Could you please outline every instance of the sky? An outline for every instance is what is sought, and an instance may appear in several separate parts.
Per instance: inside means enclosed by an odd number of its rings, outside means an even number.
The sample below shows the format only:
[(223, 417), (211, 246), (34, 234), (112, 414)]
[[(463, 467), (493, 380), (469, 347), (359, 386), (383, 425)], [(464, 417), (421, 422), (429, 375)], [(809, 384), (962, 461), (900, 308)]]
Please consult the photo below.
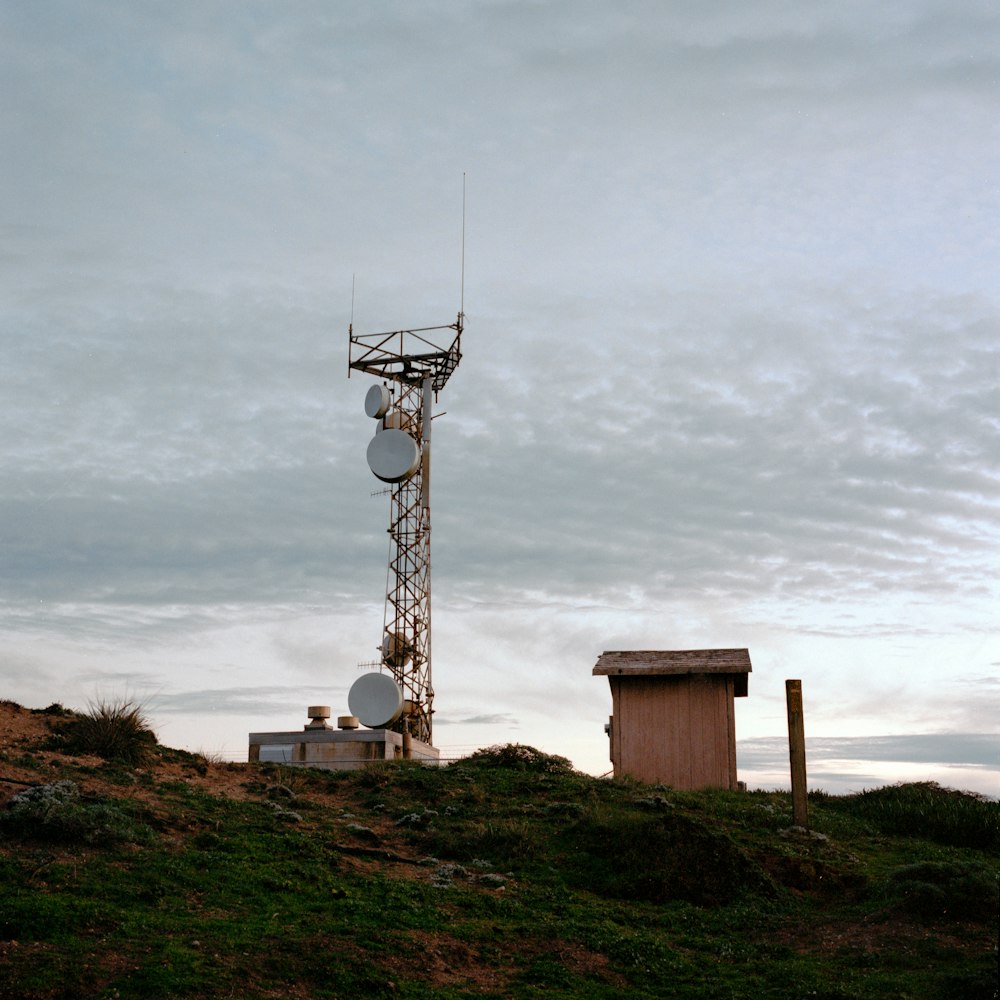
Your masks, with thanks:
[(2, 696), (32, 707), (139, 699), (165, 744), (245, 760), (248, 732), (301, 728), (308, 704), (347, 714), (347, 692), (382, 636), (389, 503), (364, 462), (372, 428), (362, 404), (372, 378), (347, 372), (348, 333), (453, 323), (464, 304), (463, 360), (436, 404), (432, 511), (435, 743), (447, 759), (493, 743), (522, 742), (568, 758), (590, 774), (608, 771), (609, 684), (590, 672), (603, 650), (748, 647), (753, 665), (748, 697), (736, 702), (739, 775), (753, 787), (788, 786), (784, 679), (802, 679), (811, 786), (841, 793), (904, 779), (1000, 795), (1000, 9), (988, 1), (698, 3), (500, 0), (94, 3), (0, 2), (0, 679)]

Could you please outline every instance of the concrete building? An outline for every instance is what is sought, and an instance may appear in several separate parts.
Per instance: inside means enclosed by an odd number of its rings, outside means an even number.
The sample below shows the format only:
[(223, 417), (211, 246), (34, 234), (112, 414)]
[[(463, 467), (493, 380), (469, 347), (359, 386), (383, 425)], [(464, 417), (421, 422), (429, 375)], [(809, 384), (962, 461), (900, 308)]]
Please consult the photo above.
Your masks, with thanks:
[(374, 761), (391, 760), (415, 760), (428, 764), (437, 764), (440, 757), (439, 749), (412, 738), (408, 732), (400, 733), (384, 728), (360, 729), (359, 718), (350, 715), (338, 717), (338, 728), (334, 729), (326, 722), (330, 717), (330, 706), (311, 706), (307, 709), (311, 721), (301, 730), (249, 733), (249, 762), (271, 762), (329, 770), (350, 770), (359, 769)]

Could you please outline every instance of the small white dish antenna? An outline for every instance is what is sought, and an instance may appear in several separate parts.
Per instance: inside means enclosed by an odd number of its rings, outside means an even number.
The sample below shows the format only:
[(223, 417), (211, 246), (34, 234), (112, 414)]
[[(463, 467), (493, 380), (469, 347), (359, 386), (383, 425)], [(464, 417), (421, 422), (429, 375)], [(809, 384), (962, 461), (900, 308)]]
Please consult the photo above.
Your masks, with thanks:
[(365, 411), (368, 416), (375, 419), (381, 419), (389, 409), (391, 402), (391, 393), (385, 384), (370, 386), (365, 398)]
[(383, 663), (392, 668), (401, 668), (412, 658), (412, 651), (404, 636), (397, 633), (388, 633), (383, 637), (382, 650)]
[(402, 713), (404, 702), (403, 694), (398, 684), (389, 674), (373, 672), (361, 675), (351, 686), (348, 696), (349, 711), (366, 727), (375, 729), (390, 726), (399, 719)]
[(402, 482), (412, 476), (419, 466), (421, 457), (420, 449), (416, 441), (406, 432), (396, 429), (386, 429), (372, 439), (367, 449), (367, 462), (373, 474), (383, 482), (392, 483)]

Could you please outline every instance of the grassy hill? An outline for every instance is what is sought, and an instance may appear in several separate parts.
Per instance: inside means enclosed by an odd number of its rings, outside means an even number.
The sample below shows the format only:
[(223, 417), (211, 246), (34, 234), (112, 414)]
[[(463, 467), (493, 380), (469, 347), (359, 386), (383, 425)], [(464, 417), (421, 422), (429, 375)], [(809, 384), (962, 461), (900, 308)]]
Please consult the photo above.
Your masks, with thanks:
[(6, 702), (0, 713), (0, 998), (244, 997), (487, 997), (894, 998), (989, 999), (996, 996), (998, 803), (928, 784), (905, 785), (851, 796), (810, 796), (811, 832), (792, 827), (789, 797), (778, 793), (687, 792), (580, 775), (563, 760), (522, 746), (493, 747), (443, 769), (391, 763), (349, 773), (215, 762), (157, 745), (137, 713), (124, 740), (103, 742), (93, 720), (53, 706), (39, 713)]

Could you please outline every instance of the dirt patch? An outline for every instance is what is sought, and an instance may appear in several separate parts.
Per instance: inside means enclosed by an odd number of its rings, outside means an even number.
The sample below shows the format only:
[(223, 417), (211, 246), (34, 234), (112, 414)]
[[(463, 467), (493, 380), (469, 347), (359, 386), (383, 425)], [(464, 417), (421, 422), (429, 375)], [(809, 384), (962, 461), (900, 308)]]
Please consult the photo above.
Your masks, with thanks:
[[(385, 962), (389, 974), (422, 980), (435, 989), (458, 986), (496, 993), (512, 988), (512, 983), (533, 960), (542, 957), (556, 961), (570, 972), (610, 986), (626, 989), (628, 980), (609, 969), (607, 957), (578, 945), (556, 939), (547, 941), (498, 939), (494, 945), (477, 947), (446, 933), (414, 931), (407, 936), (415, 946), (413, 953), (421, 955), (419, 963), (409, 955), (394, 956)], [(523, 981), (516, 984), (519, 994), (524, 988)]]
[(925, 951), (927, 945), (932, 944), (938, 948), (965, 952), (978, 945), (985, 950), (991, 947), (992, 940), (987, 928), (975, 925), (963, 926), (951, 932), (942, 932), (941, 927), (929, 927), (911, 921), (898, 919), (884, 920), (871, 919), (859, 922), (834, 922), (824, 925), (805, 926), (800, 924), (783, 928), (770, 937), (769, 944), (785, 945), (800, 954), (830, 953), (844, 950), (870, 954), (889, 952), (896, 954), (915, 954)]
[(509, 980), (509, 969), (484, 964), (484, 956), (476, 949), (450, 934), (415, 931), (409, 936), (418, 943), (419, 962), (409, 955), (395, 955), (386, 960), (387, 970), (394, 975), (418, 978), (435, 987), (463, 985), (491, 992), (503, 989)]
[[(0, 807), (23, 787), (69, 776), (87, 793), (118, 797), (128, 797), (151, 804), (158, 798), (155, 790), (142, 783), (143, 775), (154, 772), (157, 782), (181, 781), (213, 795), (238, 799), (260, 798), (245, 787), (248, 781), (259, 776), (259, 771), (246, 764), (216, 764), (186, 762), (164, 758), (154, 760), (149, 766), (126, 769), (113, 781), (96, 772), (107, 763), (98, 756), (67, 754), (47, 746), (67, 717), (56, 712), (28, 709), (9, 701), (0, 702)], [(121, 774), (132, 777), (134, 782), (121, 785)], [(79, 771), (79, 776), (67, 774), (67, 770)]]
[(35, 744), (51, 732), (51, 722), (57, 717), (41, 712), (30, 710), (10, 701), (4, 700), (0, 702), (0, 747), (6, 750), (15, 749), (20, 746)]

